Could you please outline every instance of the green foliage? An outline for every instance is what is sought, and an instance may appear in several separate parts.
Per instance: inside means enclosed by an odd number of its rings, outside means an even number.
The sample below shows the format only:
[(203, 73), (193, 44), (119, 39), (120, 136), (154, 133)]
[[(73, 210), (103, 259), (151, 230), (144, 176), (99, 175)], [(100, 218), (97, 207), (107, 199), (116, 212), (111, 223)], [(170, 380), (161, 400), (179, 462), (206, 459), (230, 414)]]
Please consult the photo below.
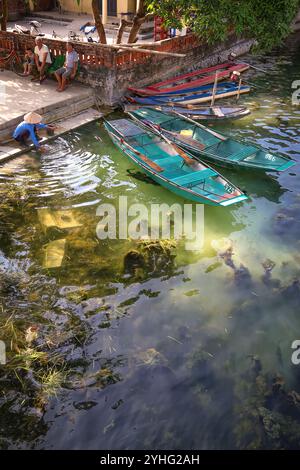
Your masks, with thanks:
[(210, 44), (224, 40), (228, 35), (233, 29), (239, 36), (256, 39), (259, 49), (268, 50), (281, 43), (290, 31), (290, 26), (300, 4), (300, 0), (146, 0), (148, 11), (162, 17), (167, 28), (174, 27), (180, 29), (185, 25)]

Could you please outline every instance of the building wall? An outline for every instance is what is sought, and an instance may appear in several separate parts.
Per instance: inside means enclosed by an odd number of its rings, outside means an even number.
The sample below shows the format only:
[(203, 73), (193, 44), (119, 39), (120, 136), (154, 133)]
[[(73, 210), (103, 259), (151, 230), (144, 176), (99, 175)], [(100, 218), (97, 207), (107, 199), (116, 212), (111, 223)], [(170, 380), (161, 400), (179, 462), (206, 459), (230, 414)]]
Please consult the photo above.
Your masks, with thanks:
[[(62, 9), (69, 12), (86, 13), (92, 14), (91, 0), (81, 0), (79, 7), (76, 1), (77, 0), (61, 0)], [(118, 0), (117, 5), (117, 13), (132, 11), (133, 13), (135, 10), (136, 0)]]
[[(25, 14), (25, 10), (26, 10), (25, 6), (24, 1), (20, 0), (9, 0), (8, 4), (9, 18), (10, 20), (14, 20), (19, 18)], [(2, 1), (0, 0), (0, 6), (2, 12)]]

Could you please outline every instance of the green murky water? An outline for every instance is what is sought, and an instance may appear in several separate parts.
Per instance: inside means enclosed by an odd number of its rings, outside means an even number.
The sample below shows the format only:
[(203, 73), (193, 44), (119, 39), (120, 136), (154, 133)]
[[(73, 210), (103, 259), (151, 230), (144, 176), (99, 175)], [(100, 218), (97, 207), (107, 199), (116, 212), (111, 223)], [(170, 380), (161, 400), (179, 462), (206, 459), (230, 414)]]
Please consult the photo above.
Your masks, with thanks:
[[(96, 236), (96, 209), (100, 203), (117, 203), (119, 195), (127, 195), (129, 203), (185, 203), (181, 199), (147, 180), (115, 149), (100, 124), (92, 124), (55, 141), (50, 152), (37, 159), (32, 153), (0, 167), (0, 267), (2, 274), (0, 285), (1, 336), (5, 339), (9, 358), (17, 354), (23, 368), (2, 366), (0, 378), (1, 448), (141, 449), (300, 448), (300, 367), (291, 363), (291, 343), (300, 337), (299, 233), (300, 195), (299, 163), (287, 173), (277, 175), (226, 169), (221, 172), (251, 196), (244, 204), (227, 208), (205, 207), (205, 244), (201, 252), (187, 252), (182, 245), (147, 247), (132, 241), (100, 241)], [(248, 80), (256, 85), (250, 96), (240, 98), (252, 108), (252, 114), (242, 120), (216, 125), (219, 129), (251, 140), (299, 160), (300, 144), (300, 109), (291, 105), (292, 81), (300, 78), (299, 39), (294, 36), (287, 46), (265, 57), (246, 57), (252, 64), (267, 69), (270, 74), (248, 72)], [(143, 255), (144, 265), (124, 270), (124, 257), (129, 250), (136, 250)], [(45, 357), (23, 359), (24, 351), (44, 353)], [(30, 327), (37, 337), (27, 338)]]

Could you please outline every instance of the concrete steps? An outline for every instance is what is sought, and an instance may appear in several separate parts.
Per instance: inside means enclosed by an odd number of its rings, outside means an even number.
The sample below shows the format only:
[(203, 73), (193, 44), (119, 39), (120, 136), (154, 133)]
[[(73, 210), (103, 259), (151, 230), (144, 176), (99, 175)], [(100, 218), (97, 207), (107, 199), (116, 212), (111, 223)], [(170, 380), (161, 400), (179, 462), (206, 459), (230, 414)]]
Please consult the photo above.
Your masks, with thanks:
[[(103, 115), (103, 113), (90, 108), (71, 116), (68, 118), (62, 117), (64, 118), (55, 122), (58, 127), (53, 136), (48, 136), (44, 137), (41, 143), (45, 144), (70, 131), (101, 118)], [(6, 145), (0, 144), (0, 164), (34, 149), (32, 145), (26, 148), (17, 145), (17, 143), (12, 142)]]
[[(48, 123), (55, 122), (59, 120), (68, 118), (88, 109), (93, 107), (95, 104), (95, 97), (93, 91), (87, 90), (64, 100), (44, 106), (37, 107), (33, 110), (43, 116), (43, 122)], [(0, 124), (0, 143), (4, 143), (11, 140), (11, 136), (15, 128), (22, 119), (23, 118), (19, 116)]]

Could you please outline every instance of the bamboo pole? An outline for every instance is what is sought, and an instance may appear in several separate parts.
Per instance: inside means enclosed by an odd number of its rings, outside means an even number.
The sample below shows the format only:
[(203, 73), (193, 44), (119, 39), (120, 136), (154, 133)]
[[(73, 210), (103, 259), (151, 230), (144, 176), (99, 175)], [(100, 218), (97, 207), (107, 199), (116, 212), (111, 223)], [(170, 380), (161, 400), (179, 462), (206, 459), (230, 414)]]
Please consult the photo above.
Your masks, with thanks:
[(142, 42), (130, 43), (126, 43), (126, 46), (131, 48), (135, 48), (147, 46), (156, 46), (161, 45), (162, 41), (157, 41), (155, 42), (146, 42), (140, 43)]
[(186, 54), (175, 53), (159, 51), (154, 50), (150, 49), (139, 49), (141, 48), (134, 49), (126, 44), (125, 46), (121, 44), (110, 44), (96, 43), (80, 42), (72, 41), (70, 42), (74, 43), (74, 47), (76, 47), (76, 44), (85, 45), (83, 46), (91, 49), (90, 55), (94, 53), (93, 49), (98, 47), (110, 49), (125, 50), (132, 52), (137, 52), (158, 55), (162, 55), (176, 57), (186, 57)]
[[(136, 48), (138, 49), (134, 49), (134, 52), (147, 53), (147, 54), (162, 55), (176, 57), (186, 57), (186, 54), (175, 53), (159, 51), (154, 50), (150, 49), (146, 49)], [(111, 47), (115, 49), (118, 49), (125, 50), (133, 52), (133, 49), (131, 47), (113, 44), (108, 46)]]
[(215, 97), (217, 89), (218, 77), (218, 71), (216, 71), (214, 83), (212, 94), (211, 106), (213, 106), (215, 101)]
[(241, 86), (242, 82), (242, 78), (240, 78), (239, 81), (238, 90), (237, 97), (237, 101), (239, 100), (240, 96)]

